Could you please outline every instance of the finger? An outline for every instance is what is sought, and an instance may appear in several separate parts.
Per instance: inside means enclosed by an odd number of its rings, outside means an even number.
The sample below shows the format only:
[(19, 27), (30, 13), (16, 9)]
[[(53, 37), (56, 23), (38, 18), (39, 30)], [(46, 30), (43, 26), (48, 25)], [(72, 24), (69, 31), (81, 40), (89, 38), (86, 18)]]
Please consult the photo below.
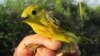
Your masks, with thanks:
[(56, 54), (53, 50), (43, 47), (41, 47), (37, 49), (37, 52), (35, 56), (56, 56)]
[(43, 37), (37, 34), (35, 35), (34, 36), (34, 40), (33, 41), (36, 45), (37, 43), (43, 45), (48, 48), (54, 50), (56, 50), (60, 48), (61, 46), (61, 42), (50, 39)]
[(21, 42), (25, 42), (21, 44), (27, 44), (25, 45), (32, 44), (38, 44), (43, 45), (50, 49), (55, 50), (59, 49), (61, 46), (61, 42), (49, 39), (41, 36), (37, 34), (33, 35), (32, 35), (25, 37), (23, 41)]
[[(59, 53), (55, 56), (63, 56), (63, 53)], [(67, 55), (66, 54), (66, 56), (67, 56)]]
[(15, 52), (14, 52), (13, 56), (34, 56), (34, 53), (27, 49), (20, 50), (16, 48)]
[(26, 45), (30, 43), (31, 45), (33, 43), (31, 38), (29, 38), (33, 36), (34, 35), (30, 35), (26, 37), (19, 43), (19, 44), (17, 48), (16, 48), (13, 56), (30, 56), (35, 54), (33, 53), (29, 50), (26, 48)]
[(32, 51), (26, 48), (28, 47), (25, 47), (29, 44), (35, 45), (33, 43), (33, 36), (35, 35), (29, 35), (25, 37), (19, 44), (17, 48), (16, 48), (14, 53), (13, 56), (34, 56), (34, 52), (33, 54)]
[(53, 49), (51, 50), (56, 50), (60, 48), (61, 46), (61, 42), (52, 40), (49, 39), (41, 36), (37, 34), (33, 35), (31, 35), (24, 38), (19, 45), (20, 46), (22, 46), (19, 48), (24, 48), (26, 46), (24, 45), (33, 44), (38, 44), (46, 46), (48, 48)]

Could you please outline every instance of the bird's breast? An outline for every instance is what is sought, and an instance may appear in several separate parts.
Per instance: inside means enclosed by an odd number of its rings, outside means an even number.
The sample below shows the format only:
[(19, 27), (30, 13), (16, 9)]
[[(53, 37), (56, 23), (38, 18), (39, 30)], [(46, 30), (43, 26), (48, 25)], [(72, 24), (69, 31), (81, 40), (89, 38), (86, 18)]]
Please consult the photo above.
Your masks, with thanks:
[(35, 24), (33, 25), (33, 29), (36, 33), (41, 35), (45, 37), (51, 38), (52, 37), (56, 37), (57, 33), (57, 28), (53, 26), (50, 25), (46, 26)]

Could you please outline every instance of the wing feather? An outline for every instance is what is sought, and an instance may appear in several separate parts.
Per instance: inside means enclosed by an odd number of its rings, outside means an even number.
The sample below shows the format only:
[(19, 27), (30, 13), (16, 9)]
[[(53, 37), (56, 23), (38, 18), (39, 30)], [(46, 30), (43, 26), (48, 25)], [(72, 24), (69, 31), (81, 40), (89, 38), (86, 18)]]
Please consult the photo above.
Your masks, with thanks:
[(62, 14), (52, 11), (49, 11), (46, 16), (49, 21), (53, 23), (57, 26), (58, 26), (58, 28), (64, 31), (68, 31), (71, 30), (70, 22), (69, 22), (67, 17), (66, 17)]

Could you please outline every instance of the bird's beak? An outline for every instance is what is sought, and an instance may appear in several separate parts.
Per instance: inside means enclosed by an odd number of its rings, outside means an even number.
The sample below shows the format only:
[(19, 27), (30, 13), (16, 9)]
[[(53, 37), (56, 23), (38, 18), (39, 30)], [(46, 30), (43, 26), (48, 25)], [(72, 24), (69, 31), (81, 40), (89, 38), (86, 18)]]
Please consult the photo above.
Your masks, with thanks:
[(22, 22), (29, 18), (30, 17), (22, 17), (17, 19), (18, 22)]

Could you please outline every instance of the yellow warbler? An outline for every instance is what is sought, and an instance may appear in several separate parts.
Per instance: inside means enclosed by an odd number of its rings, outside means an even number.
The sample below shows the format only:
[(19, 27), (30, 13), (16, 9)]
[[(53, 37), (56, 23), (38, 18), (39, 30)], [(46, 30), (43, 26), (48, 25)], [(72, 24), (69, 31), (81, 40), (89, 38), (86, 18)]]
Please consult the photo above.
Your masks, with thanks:
[[(70, 26), (68, 24), (67, 18), (62, 14), (56, 12), (51, 10), (52, 11), (45, 9), (47, 8), (42, 8), (37, 5), (31, 4), (33, 5), (28, 5), (30, 6), (26, 7), (21, 16), (21, 20), (23, 20), (23, 22), (24, 22), (31, 26), (34, 31), (38, 34), (45, 37), (46, 38), (50, 38), (48, 39), (60, 41), (64, 43), (66, 43), (72, 46), (74, 45), (72, 44), (76, 44), (78, 39), (74, 34), (67, 30), (70, 30)], [(67, 49), (65, 46), (64, 49), (66, 48)]]

